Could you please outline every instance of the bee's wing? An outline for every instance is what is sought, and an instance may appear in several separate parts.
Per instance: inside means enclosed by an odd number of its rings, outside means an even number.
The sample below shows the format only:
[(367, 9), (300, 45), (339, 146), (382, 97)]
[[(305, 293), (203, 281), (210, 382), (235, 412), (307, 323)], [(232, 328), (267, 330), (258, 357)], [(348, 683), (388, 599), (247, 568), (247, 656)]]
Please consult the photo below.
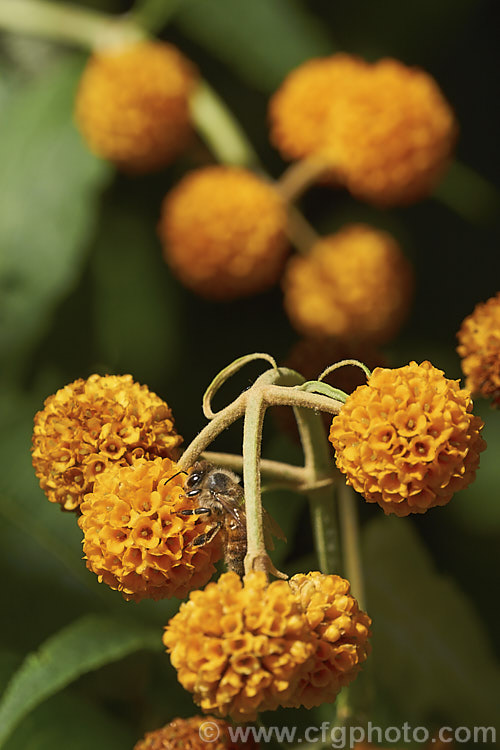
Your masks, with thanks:
[(240, 525), (246, 525), (246, 518), (244, 510), (244, 506), (239, 502), (232, 499), (232, 497), (230, 502), (226, 499), (227, 497), (220, 493), (215, 493), (216, 498), (225, 511), (231, 515)]
[[(242, 492), (241, 499), (231, 498), (228, 501), (228, 496), (216, 492), (216, 497), (221, 506), (241, 525), (246, 526), (246, 519), (244, 503), (244, 496)], [(286, 537), (280, 526), (266, 510), (262, 507), (262, 514), (265, 546), (270, 550), (274, 550), (273, 537), (275, 537), (286, 542)]]
[(266, 548), (272, 551), (274, 549), (273, 536), (285, 542), (287, 541), (285, 534), (279, 525), (271, 515), (263, 508), (262, 510), (263, 514), (263, 521), (264, 537)]

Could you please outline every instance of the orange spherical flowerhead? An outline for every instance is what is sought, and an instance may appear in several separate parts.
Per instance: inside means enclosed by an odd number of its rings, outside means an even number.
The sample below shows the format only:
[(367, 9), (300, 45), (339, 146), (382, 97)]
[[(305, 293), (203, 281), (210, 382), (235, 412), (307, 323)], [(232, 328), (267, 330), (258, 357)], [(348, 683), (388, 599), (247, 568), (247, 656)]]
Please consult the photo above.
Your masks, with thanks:
[(320, 145), (326, 140), (325, 130), (331, 105), (356, 82), (361, 72), (368, 65), (362, 59), (348, 54), (341, 53), (325, 58), (315, 58), (305, 62), (290, 73), (270, 100), (269, 113), (271, 141), (286, 159), (300, 159), (316, 154)]
[(78, 522), (84, 533), (83, 546), (87, 567), (113, 589), (121, 591), (125, 599), (138, 601), (144, 598), (156, 600), (173, 596), (183, 598), (192, 589), (201, 587), (210, 579), (215, 569), (213, 563), (222, 557), (218, 538), (200, 548), (192, 543), (207, 530), (207, 522), (194, 515), (181, 515), (180, 511), (194, 508), (193, 502), (184, 493), (185, 473), (180, 471), (176, 463), (166, 458), (147, 459), (139, 458), (129, 466), (111, 465), (96, 479), (92, 493), (87, 494), (81, 505), (81, 516)]
[(240, 750), (244, 747), (251, 748), (258, 748), (259, 744), (255, 742), (251, 735), (244, 741), (232, 741), (230, 732), (231, 726), (222, 719), (210, 716), (195, 716), (187, 719), (177, 718), (170, 722), (165, 726), (157, 730), (147, 733), (144, 738), (135, 745), (134, 750), (210, 750)]
[(181, 684), (194, 694), (194, 699), (204, 711), (242, 721), (254, 720), (258, 712), (302, 705), (311, 707), (333, 699), (342, 686), (354, 678), (367, 653), (366, 640), (369, 634), (369, 618), (358, 610), (354, 600), (348, 595), (349, 584), (336, 576), (322, 576), (318, 573), (294, 577), (291, 582), (277, 581), (268, 584), (264, 573), (251, 573), (242, 582), (234, 572), (223, 574), (217, 583), (209, 584), (204, 591), (194, 592), (166, 628), (164, 641)]
[(484, 425), (481, 419), (473, 415), (470, 394), (467, 390), (461, 390), (458, 382), (446, 378), (443, 372), (426, 361), (419, 365), (414, 362), (397, 369), (376, 368), (367, 384), (359, 387), (348, 398), (340, 413), (332, 421), (330, 440), (335, 449), (337, 466), (346, 475), (348, 483), (369, 502), (378, 502), (386, 514), (393, 513), (399, 516), (424, 512), (432, 507), (446, 504), (455, 492), (466, 487), (474, 480), (480, 453), (486, 446), (480, 434)]
[(310, 336), (336, 336), (340, 341), (380, 343), (388, 340), (395, 335), (404, 321), (410, 304), (413, 288), (413, 277), (411, 267), (394, 238), (387, 233), (362, 224), (353, 224), (345, 227), (334, 235), (327, 236), (314, 245), (306, 256), (295, 256), (289, 261), (283, 278), (284, 306), (293, 325), (300, 333)]
[(51, 502), (59, 503), (64, 510), (77, 511), (84, 495), (92, 490), (95, 479), (108, 465), (113, 463), (128, 464), (134, 458), (143, 456), (176, 458), (182, 438), (175, 430), (171, 411), (168, 405), (146, 387), (134, 382), (131, 375), (117, 376), (102, 376), (94, 374), (86, 380), (80, 379), (64, 387), (46, 399), (44, 409), (35, 415), (32, 454), (33, 465), (41, 486)]
[(487, 398), (492, 398), (492, 406), (500, 407), (500, 291), (496, 296), (476, 306), (472, 314), (464, 320), (458, 333), (459, 346), (457, 350), (462, 360), (462, 369), (466, 377), (466, 385), (472, 392), (480, 394)]
[(146, 172), (160, 168), (172, 161), (186, 146), (191, 136), (191, 126), (189, 110), (189, 99), (195, 85), (196, 75), (194, 68), (174, 46), (161, 42), (145, 41), (124, 47), (97, 52), (90, 59), (83, 73), (77, 95), (75, 109), (76, 122), (90, 149), (99, 156), (115, 163), (127, 171)]
[(271, 138), (285, 156), (295, 158), (318, 157), (330, 167), (333, 179), (344, 183), (355, 196), (378, 205), (394, 205), (414, 202), (429, 194), (443, 173), (450, 159), (456, 139), (457, 125), (453, 112), (434, 79), (422, 70), (406, 66), (395, 59), (383, 59), (373, 65), (346, 55), (335, 55), (321, 60), (309, 61), (292, 72), (273, 99), (271, 105)]
[(286, 236), (287, 215), (284, 203), (273, 187), (245, 169), (232, 167), (212, 166), (191, 172), (169, 193), (164, 201), (159, 229), (166, 261), (185, 286), (207, 299), (227, 300), (254, 294), (269, 288), (278, 280), (289, 248)]
[(350, 593), (350, 585), (348, 581), (336, 575), (326, 575), (319, 572), (311, 572), (306, 575), (299, 574), (292, 577), (289, 584), (299, 602), (305, 617), (316, 639), (316, 648), (313, 660), (308, 666), (307, 673), (303, 674), (288, 705), (295, 707), (304, 706), (309, 708), (333, 701), (342, 687), (350, 683), (357, 675), (370, 652), (369, 643), (371, 620), (367, 614), (360, 609), (356, 600)]

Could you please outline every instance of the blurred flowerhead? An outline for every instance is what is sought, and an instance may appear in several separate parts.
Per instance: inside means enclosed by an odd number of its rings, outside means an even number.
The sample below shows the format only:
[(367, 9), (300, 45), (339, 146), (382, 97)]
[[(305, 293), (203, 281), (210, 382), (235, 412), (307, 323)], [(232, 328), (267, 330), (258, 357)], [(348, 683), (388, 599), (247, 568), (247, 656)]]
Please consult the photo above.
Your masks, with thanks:
[(491, 398), (494, 407), (500, 406), (500, 293), (483, 303), (479, 303), (471, 314), (463, 322), (457, 335), (459, 343), (457, 350), (462, 360), (462, 369), (466, 377), (466, 387), (474, 393), (480, 394), (487, 398)]
[(396, 241), (390, 234), (362, 224), (352, 224), (316, 243), (306, 256), (295, 256), (288, 262), (283, 279), (284, 305), (293, 326), (301, 333), (308, 336), (333, 336), (344, 342), (358, 341), (379, 343), (389, 340), (397, 333), (408, 311), (413, 289), (413, 277), (411, 267)]
[(102, 376), (94, 374), (86, 380), (80, 379), (64, 387), (46, 399), (43, 410), (35, 414), (32, 453), (33, 465), (41, 486), (51, 502), (59, 503), (64, 510), (78, 510), (84, 495), (92, 490), (96, 478), (111, 463), (127, 464), (137, 457), (165, 457), (176, 458), (182, 439), (175, 430), (171, 411), (168, 405), (146, 387), (134, 382), (131, 375), (117, 376)]
[[(419, 69), (389, 58), (370, 65), (345, 55), (336, 55), (322, 60), (309, 61), (291, 74), (273, 100), (271, 107), (272, 138), (285, 155), (294, 157), (317, 156), (331, 166), (333, 180), (342, 182), (355, 196), (378, 205), (406, 204), (419, 200), (430, 193), (448, 165), (456, 139), (458, 129), (453, 112), (432, 76)], [(311, 128), (311, 138), (303, 138), (306, 128)]]
[(310, 59), (291, 71), (270, 101), (269, 110), (270, 134), (271, 141), (286, 159), (301, 159), (316, 154), (325, 139), (325, 129), (330, 109), (339, 97), (354, 84), (367, 65), (362, 59), (348, 54), (340, 53), (328, 57)]
[(164, 201), (159, 229), (166, 260), (174, 272), (185, 285), (201, 296), (217, 300), (232, 299), (257, 293), (270, 287), (278, 280), (288, 249), (286, 234), (287, 217), (285, 207), (277, 192), (268, 184), (247, 170), (235, 167), (211, 166), (191, 172), (169, 193)]
[(75, 116), (77, 124), (90, 149), (99, 156), (115, 163), (127, 171), (146, 172), (160, 168), (172, 161), (186, 146), (191, 136), (191, 126), (189, 110), (189, 99), (197, 79), (194, 67), (174, 46), (162, 42), (144, 41), (126, 47), (97, 52), (89, 60), (82, 76), (76, 99)]
[(228, 731), (229, 725), (225, 720), (210, 716), (194, 716), (187, 719), (177, 718), (161, 728), (148, 733), (135, 745), (134, 750), (210, 750), (239, 750), (243, 747), (258, 748), (259, 744), (255, 742), (251, 734), (244, 742), (233, 742)]
[(399, 516), (424, 512), (432, 507), (446, 504), (455, 492), (466, 487), (474, 480), (480, 453), (486, 446), (480, 434), (484, 425), (481, 419), (472, 414), (472, 403), (469, 391), (461, 390), (458, 382), (446, 378), (443, 372), (426, 361), (419, 365), (414, 362), (397, 369), (376, 368), (367, 384), (359, 387), (348, 398), (339, 415), (334, 417), (330, 432), (330, 441), (335, 449), (337, 466), (346, 475), (348, 483), (369, 502), (377, 502), (387, 514), (394, 513)]
[(204, 585), (215, 571), (213, 563), (221, 557), (220, 543), (216, 539), (200, 548), (191, 543), (206, 530), (207, 522), (194, 515), (180, 515), (179, 511), (193, 508), (194, 504), (184, 493), (185, 473), (180, 471), (176, 463), (168, 459), (157, 458), (153, 460), (142, 458), (134, 461), (131, 466), (111, 465), (96, 479), (92, 493), (87, 494), (80, 508), (82, 514), (78, 522), (84, 534), (83, 546), (87, 567), (113, 589), (121, 591), (125, 599), (138, 601), (144, 598), (159, 599), (173, 596), (183, 598), (190, 590)]
[(291, 582), (277, 581), (268, 584), (264, 573), (254, 573), (246, 576), (243, 583), (235, 573), (226, 573), (215, 583), (209, 584), (204, 591), (194, 592), (169, 623), (164, 634), (164, 641), (181, 684), (193, 693), (194, 699), (204, 711), (242, 721), (253, 720), (260, 711), (273, 710), (278, 707), (313, 706), (333, 699), (342, 686), (354, 678), (367, 653), (366, 640), (368, 636), (369, 618), (360, 613), (354, 600), (348, 596), (349, 584), (336, 576), (311, 575), (294, 577)]

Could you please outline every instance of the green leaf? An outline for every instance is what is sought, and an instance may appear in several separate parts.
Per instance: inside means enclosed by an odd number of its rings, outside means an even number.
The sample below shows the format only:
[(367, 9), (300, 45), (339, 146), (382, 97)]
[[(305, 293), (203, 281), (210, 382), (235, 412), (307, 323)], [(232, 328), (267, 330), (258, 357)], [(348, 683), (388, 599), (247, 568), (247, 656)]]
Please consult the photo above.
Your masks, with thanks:
[[(0, 451), (2, 455), (3, 465), (0, 475), (0, 516), (16, 526), (24, 533), (36, 541), (36, 546), (42, 549), (53, 561), (55, 557), (85, 585), (91, 585), (95, 583), (81, 559), (81, 533), (74, 518), (60, 512), (58, 508), (48, 502), (40, 488), (31, 463), (30, 449), (34, 415), (37, 408), (43, 407), (41, 402), (35, 407), (30, 399), (23, 397), (12, 388), (4, 388), (0, 394)], [(23, 565), (23, 560), (15, 561), (18, 567)]]
[(83, 144), (72, 122), (73, 99), (82, 63), (73, 57), (64, 57), (41, 78), (26, 85), (9, 97), (3, 108), (0, 123), (0, 292), (0, 349), (5, 360), (3, 370), (11, 373), (15, 358), (23, 360), (39, 337), (47, 328), (57, 304), (73, 287), (80, 274), (96, 216), (96, 200), (109, 174), (109, 167), (91, 155)]
[(371, 523), (366, 530), (364, 553), (366, 565), (368, 611), (373, 620), (373, 652), (370, 658), (371, 672), (375, 681), (375, 693), (390, 706), (393, 715), (397, 712), (411, 723), (441, 716), (460, 725), (494, 725), (500, 688), (500, 673), (476, 612), (452, 580), (436, 572), (429, 556), (414, 530), (410, 520), (383, 518)]
[(330, 54), (334, 51), (332, 43), (323, 26), (296, 0), (206, 0), (185, 0), (175, 17), (175, 22), (185, 34), (192, 38), (233, 69), (248, 83), (265, 92), (273, 91), (280, 83), (289, 70), (312, 57)]
[(102, 616), (89, 615), (75, 622), (47, 640), (38, 651), (29, 655), (10, 681), (0, 704), (0, 747), (23, 717), (44, 700), (69, 684), (83, 674), (142, 649), (161, 650), (161, 632), (152, 628)]
[(50, 699), (33, 711), (29, 716), (25, 717), (4, 746), (6, 750), (54, 750), (54, 748), (71, 748), (71, 750), (88, 750), (92, 748), (110, 750), (122, 750), (133, 747), (133, 742), (139, 738), (122, 722), (83, 698), (69, 693), (63, 693)]
[(300, 386), (297, 386), (297, 390), (302, 390), (307, 392), (316, 393), (345, 403), (348, 396), (344, 391), (333, 387), (321, 381), (307, 381)]
[(153, 388), (165, 382), (178, 361), (179, 333), (179, 320), (182, 315), (181, 296), (161, 255), (161, 248), (155, 233), (155, 218), (142, 215), (134, 206), (124, 206), (123, 202), (116, 206), (107, 207), (102, 216), (102, 220), (91, 261), (91, 270), (94, 288), (94, 306), (96, 339), (100, 360), (114, 372), (132, 374), (136, 380)]

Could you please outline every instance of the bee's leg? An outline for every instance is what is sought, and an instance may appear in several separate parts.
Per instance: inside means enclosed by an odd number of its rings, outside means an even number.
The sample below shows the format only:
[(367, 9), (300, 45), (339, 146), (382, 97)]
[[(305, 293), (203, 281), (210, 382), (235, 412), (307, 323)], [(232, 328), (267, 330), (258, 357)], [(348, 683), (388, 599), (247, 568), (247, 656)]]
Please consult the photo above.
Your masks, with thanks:
[[(187, 509), (179, 511), (178, 514), (187, 516), (191, 515), (195, 515), (199, 516), (202, 514), (212, 515), (212, 509), (203, 507), (201, 508), (191, 509)], [(200, 518), (196, 518), (195, 525), (200, 523), (202, 519)]]
[(222, 522), (216, 522), (208, 531), (198, 536), (191, 544), (193, 546), (202, 546), (212, 541), (215, 536), (222, 526)]

